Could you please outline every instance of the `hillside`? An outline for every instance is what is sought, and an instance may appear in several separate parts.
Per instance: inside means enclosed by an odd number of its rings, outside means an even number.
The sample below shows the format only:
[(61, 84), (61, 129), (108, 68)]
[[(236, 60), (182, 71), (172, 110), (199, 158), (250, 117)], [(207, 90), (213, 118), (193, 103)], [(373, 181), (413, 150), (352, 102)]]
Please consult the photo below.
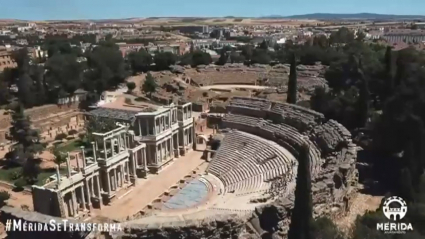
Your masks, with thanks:
[(288, 16), (280, 16), (276, 15), (261, 17), (264, 18), (276, 18), (299, 19), (316, 19), (323, 20), (344, 19), (375, 19), (379, 20), (386, 19), (425, 19), (425, 16), (419, 15), (401, 15), (385, 14), (365, 13), (345, 14), (323, 13), (313, 13), (311, 14), (296, 15)]

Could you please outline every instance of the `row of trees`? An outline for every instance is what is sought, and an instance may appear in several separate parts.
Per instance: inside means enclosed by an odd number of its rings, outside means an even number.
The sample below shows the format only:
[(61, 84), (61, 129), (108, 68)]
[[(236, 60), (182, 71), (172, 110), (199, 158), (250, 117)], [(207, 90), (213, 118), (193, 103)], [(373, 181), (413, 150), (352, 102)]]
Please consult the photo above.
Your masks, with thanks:
[[(362, 174), (362, 178), (372, 178), (379, 181), (379, 191), (386, 192), (385, 196), (395, 195), (400, 196), (407, 201), (409, 210), (403, 222), (412, 223), (415, 230), (404, 235), (384, 234), (376, 229), (377, 223), (386, 222), (381, 207), (375, 212), (369, 212), (357, 219), (350, 235), (342, 234), (330, 220), (321, 218), (313, 220), (311, 214), (311, 198), (310, 171), (306, 167), (308, 160), (308, 147), (299, 154), (299, 168), (298, 172), (295, 205), (292, 215), (292, 220), (288, 238), (352, 238), (356, 239), (395, 238), (425, 238), (425, 231), (422, 226), (425, 219), (424, 211), (425, 205), (425, 147), (424, 110), (425, 104), (425, 53), (409, 48), (395, 52), (389, 47), (365, 42), (360, 38), (352, 40), (344, 40), (341, 45), (321, 44), (322, 59), (336, 58), (331, 63), (323, 62), (329, 66), (325, 74), (329, 87), (316, 89), (310, 100), (311, 108), (322, 113), (329, 119), (337, 120), (350, 130), (357, 142), (366, 149), (359, 154), (359, 160), (373, 166), (371, 175)], [(296, 104), (296, 64), (302, 61), (299, 54), (312, 46), (305, 45), (292, 48), (290, 79), (288, 85), (288, 102)]]
[[(6, 104), (15, 96), (9, 92), (10, 86), (16, 85), (18, 89), (16, 96), (23, 105), (27, 108), (48, 103), (57, 103), (59, 98), (71, 95), (78, 89), (83, 89), (94, 95), (100, 95), (103, 91), (112, 89), (123, 83), (128, 74), (124, 58), (119, 50), (117, 45), (107, 42), (103, 42), (98, 46), (87, 51), (83, 54), (78, 50), (74, 50), (66, 44), (55, 45), (51, 46), (49, 58), (43, 60), (44, 64), (37, 64), (41, 59), (31, 59), (28, 55), (28, 50), (24, 48), (14, 53), (13, 57), (19, 66), (15, 69), (6, 69), (0, 76), (0, 92), (5, 93), (0, 95), (0, 104)], [(81, 60), (80, 55), (83, 55), (87, 61)]]

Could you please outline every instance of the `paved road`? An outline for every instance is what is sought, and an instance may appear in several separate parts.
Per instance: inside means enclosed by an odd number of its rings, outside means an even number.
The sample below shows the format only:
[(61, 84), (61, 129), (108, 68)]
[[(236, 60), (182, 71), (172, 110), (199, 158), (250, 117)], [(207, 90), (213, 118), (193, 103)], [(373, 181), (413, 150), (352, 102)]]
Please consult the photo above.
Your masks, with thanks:
[(248, 85), (231, 85), (224, 84), (220, 85), (212, 85), (199, 87), (204, 90), (215, 89), (230, 89), (237, 88), (254, 89), (261, 89), (276, 88), (274, 87), (266, 86)]

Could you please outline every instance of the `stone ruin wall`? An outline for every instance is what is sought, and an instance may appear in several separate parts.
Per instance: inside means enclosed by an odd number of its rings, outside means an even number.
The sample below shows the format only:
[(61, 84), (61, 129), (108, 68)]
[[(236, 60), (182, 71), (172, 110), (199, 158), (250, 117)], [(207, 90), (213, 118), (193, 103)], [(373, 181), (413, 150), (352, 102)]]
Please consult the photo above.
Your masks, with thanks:
[[(265, 80), (269, 85), (281, 87), (285, 88), (288, 80), (290, 65), (288, 64), (278, 64), (273, 66), (260, 64), (255, 64), (248, 66), (241, 63), (236, 63), (232, 64), (228, 63), (224, 65), (200, 65), (195, 68), (178, 66), (171, 66), (171, 72), (177, 74), (182, 74), (182, 78), (194, 85), (198, 86), (203, 85), (226, 84), (239, 84), (252, 85)], [(326, 66), (319, 64), (314, 65), (297, 65), (297, 72), (299, 83), (299, 90), (312, 92), (316, 86), (327, 86), (326, 81), (324, 78), (324, 74), (327, 68)]]
[[(29, 117), (32, 122), (34, 127), (38, 129), (42, 132), (49, 130), (51, 128), (59, 127), (65, 125), (69, 122), (72, 117), (77, 117), (82, 118), (82, 115), (79, 111), (77, 104), (65, 105), (61, 105), (51, 104), (38, 107), (31, 108), (24, 111), (27, 116)], [(9, 131), (9, 127), (11, 126), (11, 114), (5, 115), (0, 115), (0, 142), (6, 141), (6, 135)], [(53, 122), (48, 122), (51, 120), (57, 120)]]
[[(121, 223), (122, 232), (96, 233), (92, 233), (89, 238), (117, 238), (128, 239), (133, 238), (156, 239), (183, 238), (199, 238), (210, 239), (233, 238), (237, 238), (242, 231), (247, 220), (240, 219), (235, 215), (220, 215), (213, 218), (207, 218), (203, 220), (192, 220), (180, 221), (158, 224), (134, 224), (130, 222)], [(5, 224), (8, 219), (21, 219), (28, 222), (39, 222), (47, 225), (53, 218), (56, 222), (60, 222), (64, 219), (58, 217), (54, 217), (35, 212), (24, 211), (19, 209), (6, 206), (1, 209), (0, 218), (1, 223)], [(66, 232), (65, 231), (52, 233), (48, 232), (7, 232), (8, 238), (39, 238), (48, 239), (65, 238), (82, 239), (87, 237), (88, 233), (80, 232)], [(69, 222), (78, 222), (74, 220), (69, 220)]]

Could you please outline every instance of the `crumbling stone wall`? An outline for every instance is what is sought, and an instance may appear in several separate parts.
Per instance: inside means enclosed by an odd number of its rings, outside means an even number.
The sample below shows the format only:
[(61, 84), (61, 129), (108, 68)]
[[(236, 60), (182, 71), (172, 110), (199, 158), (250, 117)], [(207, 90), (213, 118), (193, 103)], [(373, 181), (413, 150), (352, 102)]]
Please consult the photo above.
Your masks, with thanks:
[(121, 232), (117, 233), (110, 233), (111, 237), (124, 239), (131, 238), (156, 239), (183, 238), (189, 238), (220, 239), (222, 238), (237, 239), (244, 227), (246, 221), (240, 218), (236, 215), (229, 214), (231, 215), (220, 215), (202, 220), (195, 220), (177, 221), (161, 223), (141, 224), (127, 222), (121, 226), (125, 229)]
[[(236, 215), (218, 215), (212, 218), (207, 218), (203, 220), (191, 220), (167, 222), (163, 223), (141, 224), (127, 222), (121, 224), (122, 231), (97, 233), (83, 232), (71, 232), (67, 231), (55, 232), (7, 232), (8, 238), (15, 238), (19, 239), (34, 238), (53, 239), (62, 238), (66, 239), (71, 238), (75, 239), (84, 238), (89, 234), (89, 238), (119, 238), (123, 239), (130, 238), (158, 239), (181, 238), (192, 238), (219, 239), (223, 238), (236, 239), (243, 229), (246, 221), (240, 218)], [(48, 225), (52, 219), (57, 223), (63, 223), (63, 219), (42, 214), (35, 212), (24, 211), (20, 209), (8, 207), (1, 208), (0, 220), (4, 225), (8, 220), (19, 219), (28, 222), (36, 222)], [(68, 222), (76, 223), (79, 221), (73, 220), (68, 220)]]
[[(64, 223), (63, 219), (42, 214), (36, 212), (24, 211), (21, 209), (6, 206), (1, 208), (0, 217), (0, 221), (4, 226), (8, 220), (17, 220), (21, 219), (21, 223), (23, 224), (26, 222), (36, 223), (40, 223), (43, 227), (50, 225), (51, 220), (53, 220), (57, 223)], [(82, 239), (87, 237), (91, 232), (74, 232), (66, 231), (62, 229), (62, 231), (56, 230), (52, 232), (48, 231), (7, 231), (7, 238), (14, 239), (41, 238), (46, 239)], [(69, 219), (67, 223), (76, 223), (77, 221)], [(91, 233), (93, 239), (96, 237), (95, 233)]]
[[(69, 122), (72, 117), (81, 117), (78, 111), (78, 104), (60, 105), (55, 105), (51, 104), (38, 107), (31, 108), (24, 111), (25, 113), (30, 119), (34, 127), (38, 129), (43, 132), (51, 127), (59, 127), (65, 125)], [(0, 115), (0, 142), (4, 141), (11, 125), (11, 114), (5, 115)]]

